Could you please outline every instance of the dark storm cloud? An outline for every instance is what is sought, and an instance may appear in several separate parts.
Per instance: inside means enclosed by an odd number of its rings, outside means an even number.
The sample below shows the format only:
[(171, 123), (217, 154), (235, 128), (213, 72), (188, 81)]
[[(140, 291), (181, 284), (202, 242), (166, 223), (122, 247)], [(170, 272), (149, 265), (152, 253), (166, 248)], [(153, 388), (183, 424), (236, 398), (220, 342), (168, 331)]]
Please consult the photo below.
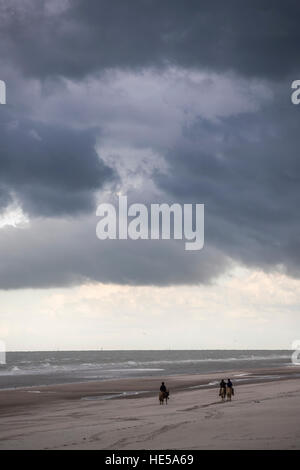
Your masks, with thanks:
[(0, 56), (25, 73), (40, 78), (56, 75), (71, 77), (80, 77), (105, 68), (159, 66), (169, 63), (185, 67), (209, 68), (215, 71), (233, 70), (243, 75), (276, 78), (299, 72), (298, 55), (300, 4), (295, 0), (256, 0), (245, 2), (230, 0), (223, 2), (212, 0), (191, 0), (187, 2), (180, 0), (81, 0), (70, 0), (68, 8), (53, 8), (49, 13), (49, 2), (31, 0), (24, 4), (13, 1), (3, 3), (1, 9)]
[(112, 181), (115, 177), (113, 171), (102, 162), (94, 149), (95, 141), (94, 131), (76, 131), (66, 127), (42, 124), (34, 121), (22, 119), (15, 120), (15, 116), (1, 108), (0, 125), (0, 202), (2, 209), (12, 201), (13, 196), (17, 197), (18, 202), (27, 213), (31, 214), (52, 216), (61, 214), (73, 214), (85, 211), (91, 211), (94, 206), (94, 193), (103, 187), (104, 183)]
[(169, 167), (168, 174), (158, 174), (155, 178), (156, 183), (174, 200), (205, 203), (206, 218), (205, 222), (206, 244), (216, 246), (225, 254), (248, 265), (270, 269), (281, 266), (292, 275), (300, 276), (300, 244), (299, 240), (300, 226), (299, 214), (300, 200), (300, 170), (299, 151), (300, 145), (299, 122), (299, 109), (290, 103), (287, 94), (279, 96), (276, 104), (268, 105), (259, 113), (246, 113), (221, 119), (214, 123), (200, 119), (183, 132), (183, 137), (166, 156)]
[(53, 234), (53, 222), (48, 219), (32, 221), (30, 229), (15, 230), (8, 227), (0, 231), (0, 285), (2, 289), (8, 289), (32, 287), (51, 287), (71, 285), (89, 281), (135, 285), (159, 285), (208, 283), (216, 276), (225, 270), (229, 263), (227, 258), (219, 251), (211, 247), (201, 253), (187, 253), (184, 249), (184, 243), (167, 240), (162, 241), (140, 240), (109, 240), (101, 241), (97, 239), (95, 229), (97, 218), (82, 217), (81, 220), (72, 221), (60, 218), (55, 224), (55, 238)]
[[(42, 287), (72, 285), (86, 280), (132, 284), (193, 284), (210, 282), (230, 266), (230, 259), (267, 270), (275, 269), (280, 265), (291, 275), (300, 276), (299, 215), (300, 149), (299, 108), (290, 103), (290, 77), (296, 80), (299, 69), (298, 55), (300, 4), (295, 1), (217, 1), (75, 0), (67, 2), (22, 1), (0, 1), (0, 65), (14, 77), (14, 87), (20, 89), (14, 108), (0, 106), (0, 209), (6, 208), (14, 195), (31, 218), (29, 229), (19, 230), (6, 227), (0, 231), (0, 288)], [(142, 163), (137, 172), (143, 181), (152, 179), (161, 191), (161, 200), (152, 199), (151, 186), (133, 191), (134, 202), (205, 203), (205, 249), (196, 253), (187, 253), (179, 242), (167, 241), (99, 241), (96, 237), (96, 217), (83, 215), (93, 209), (95, 193), (106, 183), (115, 183), (117, 177), (95, 152), (95, 140), (103, 130), (94, 129), (98, 110), (88, 114), (95, 101), (96, 86), (85, 103), (83, 117), (75, 96), (80, 87), (88, 86), (84, 79), (104, 69), (139, 69), (147, 67), (163, 67), (176, 64), (184, 71), (191, 67), (218, 73), (214, 80), (221, 80), (224, 71), (237, 87), (239, 78), (261, 77), (274, 95), (269, 101), (259, 97), (253, 106), (253, 94), (248, 96), (249, 105), (228, 107), (232, 111), (207, 113), (211, 118), (197, 117), (197, 104), (189, 119), (189, 108), (193, 103), (193, 94), (187, 102), (180, 100), (162, 116), (178, 113), (179, 119), (171, 126), (159, 119), (159, 106), (151, 107), (151, 86), (149, 101), (142, 102), (143, 112), (135, 106), (133, 94), (128, 101), (108, 98), (99, 97), (99, 128), (108, 121), (108, 143), (135, 155), (146, 148), (166, 159), (168, 171), (142, 174)], [(75, 79), (77, 89), (70, 95), (61, 76)], [(35, 91), (36, 82), (43, 82), (42, 92), (47, 89), (47, 101)], [(179, 110), (186, 107), (187, 120), (181, 131), (177, 131), (185, 120)], [(121, 162), (128, 173), (134, 173), (126, 159)], [(44, 110), (30, 101), (33, 95), (39, 104), (46, 102)], [(119, 97), (126, 93), (118, 81)], [(169, 98), (163, 91), (157, 101)], [(240, 101), (230, 89), (232, 101)], [(184, 93), (188, 88), (179, 88), (174, 93)], [(143, 74), (137, 85), (142, 91)], [(196, 92), (205, 94), (205, 88), (196, 88)], [(42, 116), (42, 122), (31, 116)], [(58, 95), (60, 106), (54, 105)], [(61, 215), (77, 216), (63, 219)], [(106, 102), (101, 110), (101, 99)], [(89, 94), (83, 93), (83, 101)]]

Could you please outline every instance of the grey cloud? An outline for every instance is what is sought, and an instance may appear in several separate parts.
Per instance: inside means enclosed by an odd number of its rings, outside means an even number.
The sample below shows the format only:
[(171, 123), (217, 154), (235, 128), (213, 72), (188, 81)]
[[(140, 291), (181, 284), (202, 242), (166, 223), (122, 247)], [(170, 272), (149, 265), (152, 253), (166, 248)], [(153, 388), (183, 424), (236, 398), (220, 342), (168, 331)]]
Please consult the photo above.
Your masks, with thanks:
[(114, 182), (116, 174), (100, 159), (95, 150), (95, 131), (91, 130), (80, 131), (71, 129), (66, 126), (57, 127), (50, 124), (44, 124), (21, 118), (16, 120), (16, 115), (1, 109), (0, 152), (0, 201), (3, 208), (11, 202), (12, 195), (16, 196), (23, 209), (30, 214), (48, 216), (79, 213), (83, 211), (91, 211), (94, 206), (94, 195), (106, 183)]
[(0, 56), (27, 74), (40, 78), (58, 75), (78, 78), (102, 69), (114, 67), (135, 67), (161, 66), (167, 63), (188, 67), (208, 68), (217, 71), (233, 70), (243, 75), (276, 78), (299, 72), (298, 59), (298, 26), (300, 7), (297, 1), (257, 0), (241, 3), (237, 0), (222, 2), (215, 0), (190, 1), (170, 0), (162, 2), (158, 0), (88, 0), (73, 0), (65, 10), (49, 13), (48, 2), (31, 0), (25, 7), (15, 2), (6, 2), (1, 14)]
[[(101, 111), (100, 123), (109, 122), (111, 130), (116, 119), (120, 131), (110, 135), (113, 149), (148, 149), (166, 158), (168, 171), (155, 168), (152, 174), (142, 175), (142, 164), (131, 167), (125, 157), (121, 163), (127, 171), (156, 184), (160, 192), (160, 201), (151, 194), (152, 185), (135, 190), (131, 197), (136, 202), (205, 202), (205, 249), (197, 253), (187, 253), (179, 242), (99, 241), (95, 236), (96, 220), (81, 215), (94, 207), (96, 193), (107, 183), (115, 183), (118, 177), (95, 153), (95, 137), (99, 138), (100, 129), (89, 128), (89, 103), (84, 111), (82, 131), (75, 118), (72, 127), (66, 124), (74, 111), (80, 113), (80, 106), (70, 94), (68, 105), (62, 100), (61, 107), (44, 106), (43, 122), (25, 117), (29, 99), (22, 110), (22, 91), (19, 92), (18, 110), (9, 112), (10, 107), (0, 109), (0, 209), (6, 208), (14, 193), (25, 210), (32, 215), (50, 217), (46, 219), (32, 217), (30, 228), (22, 230), (7, 228), (0, 230), (0, 288), (45, 287), (77, 284), (86, 280), (130, 284), (186, 284), (210, 282), (231, 266), (231, 260), (270, 270), (282, 266), (291, 275), (300, 277), (299, 214), (299, 190), (300, 168), (298, 155), (300, 146), (299, 108), (290, 103), (290, 77), (298, 71), (298, 22), (300, 7), (296, 1), (287, 2), (256, 0), (241, 5), (240, 1), (117, 1), (73, 0), (69, 8), (49, 11), (42, 1), (26, 0), (26, 9), (20, 1), (1, 2), (0, 61), (18, 77), (14, 86), (31, 76), (42, 82), (48, 98), (54, 96), (57, 89), (63, 90), (63, 80), (44, 80), (50, 77), (71, 77), (79, 85), (82, 78), (105, 69), (157, 67), (175, 64), (183, 68), (211, 69), (215, 72), (232, 71), (237, 75), (266, 78), (274, 94), (273, 102), (262, 100), (262, 106), (234, 108), (235, 112), (219, 115), (216, 109), (211, 120), (193, 116), (178, 135), (177, 122), (171, 126), (159, 119), (159, 104), (146, 113), (136, 112), (132, 103), (116, 99), (113, 106), (109, 96)], [(40, 115), (32, 102), (32, 116)], [(57, 220), (62, 214), (77, 217)], [(163, 114), (167, 121), (174, 108)], [(94, 108), (92, 123), (96, 122), (98, 115)], [(48, 109), (53, 112), (47, 124)]]
[(184, 136), (166, 156), (169, 167), (168, 174), (157, 174), (154, 181), (174, 200), (205, 203), (206, 211), (206, 239), (228, 256), (249, 266), (255, 266), (265, 269), (275, 269), (280, 265), (290, 274), (300, 276), (299, 262), (300, 258), (299, 234), (300, 230), (299, 216), (300, 196), (299, 190), (300, 174), (299, 152), (300, 138), (298, 126), (300, 111), (287, 100), (287, 96), (283, 93), (275, 104), (268, 105), (259, 113), (245, 113), (238, 116), (224, 118), (214, 123), (200, 120), (184, 132)]
[(11, 289), (31, 287), (50, 287), (66, 285), (74, 285), (84, 282), (91, 282), (116, 283), (134, 285), (159, 285), (208, 283), (227, 268), (230, 262), (219, 250), (209, 247), (201, 252), (191, 252), (187, 253), (184, 249), (184, 243), (166, 240), (162, 241), (140, 240), (136, 241), (128, 240), (110, 240), (100, 241), (96, 236), (97, 217), (83, 217), (79, 220), (51, 219), (32, 220), (30, 229), (13, 229), (8, 227), (0, 231), (0, 254), (1, 258), (0, 273), (0, 288), (5, 289)]

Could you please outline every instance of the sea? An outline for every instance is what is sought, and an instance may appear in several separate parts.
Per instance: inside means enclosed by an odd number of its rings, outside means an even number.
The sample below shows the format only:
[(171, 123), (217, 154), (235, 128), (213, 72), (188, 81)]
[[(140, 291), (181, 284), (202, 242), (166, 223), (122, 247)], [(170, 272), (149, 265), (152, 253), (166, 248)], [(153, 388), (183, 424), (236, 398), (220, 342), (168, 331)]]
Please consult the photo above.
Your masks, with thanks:
[(100, 380), (124, 378), (138, 378), (155, 376), (166, 377), (170, 375), (220, 373), (220, 377), (227, 370), (237, 371), (235, 380), (247, 381), (247, 375), (240, 372), (244, 370), (255, 369), (273, 369), (293, 366), (291, 359), (292, 351), (286, 350), (152, 350), (122, 350), (95, 350), (91, 351), (52, 351), (6, 352), (6, 364), (0, 365), (0, 389), (49, 385)]

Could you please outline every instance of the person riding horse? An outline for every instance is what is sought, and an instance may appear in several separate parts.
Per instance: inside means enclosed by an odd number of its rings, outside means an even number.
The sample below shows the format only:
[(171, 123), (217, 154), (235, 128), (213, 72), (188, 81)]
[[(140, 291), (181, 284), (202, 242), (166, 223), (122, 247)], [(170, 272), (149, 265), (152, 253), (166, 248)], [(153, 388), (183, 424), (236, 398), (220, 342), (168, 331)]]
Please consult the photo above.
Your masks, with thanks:
[(164, 400), (166, 401), (166, 405), (169, 397), (169, 392), (166, 387), (163, 381), (160, 387), (159, 398), (160, 404), (163, 404)]
[(230, 401), (231, 401), (231, 397), (235, 394), (234, 393), (233, 385), (230, 379), (227, 380), (226, 388), (227, 400)]
[(220, 395), (222, 399), (223, 402), (225, 400), (226, 392), (226, 384), (223, 378), (220, 383), (219, 397)]
[(234, 393), (233, 385), (230, 379), (227, 379), (227, 383), (226, 384), (223, 378), (222, 381), (220, 383), (219, 396), (221, 396), (223, 402), (224, 400), (225, 402), (225, 397), (227, 397), (227, 401), (231, 401), (231, 397), (235, 394)]

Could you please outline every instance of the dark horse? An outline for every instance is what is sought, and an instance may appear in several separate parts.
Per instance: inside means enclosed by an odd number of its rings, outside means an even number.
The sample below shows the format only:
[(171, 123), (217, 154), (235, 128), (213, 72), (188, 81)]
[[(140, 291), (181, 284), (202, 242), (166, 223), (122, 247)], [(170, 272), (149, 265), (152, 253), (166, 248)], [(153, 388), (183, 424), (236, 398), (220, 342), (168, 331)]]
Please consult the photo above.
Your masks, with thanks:
[(167, 402), (169, 398), (169, 392), (168, 390), (164, 392), (162, 391), (159, 392), (159, 401), (161, 406), (164, 402), (164, 399), (167, 406)]

